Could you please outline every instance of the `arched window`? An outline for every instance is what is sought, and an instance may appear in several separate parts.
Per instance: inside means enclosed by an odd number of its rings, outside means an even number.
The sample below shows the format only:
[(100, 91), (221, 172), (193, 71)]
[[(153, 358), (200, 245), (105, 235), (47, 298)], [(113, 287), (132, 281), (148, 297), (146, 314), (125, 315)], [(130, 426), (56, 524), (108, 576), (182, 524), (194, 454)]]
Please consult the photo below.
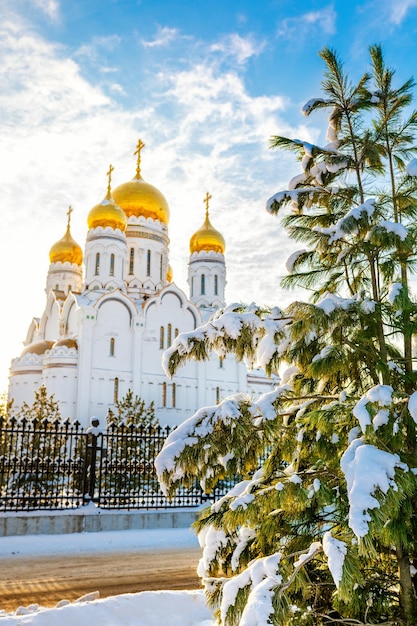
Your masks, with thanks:
[(115, 354), (115, 339), (112, 337), (110, 340), (110, 356), (114, 356)]
[(150, 276), (151, 274), (151, 252), (149, 249), (147, 252), (147, 274), (145, 275)]
[(119, 379), (116, 377), (114, 380), (114, 403), (116, 403), (118, 402), (119, 390)]
[(166, 407), (167, 397), (167, 385), (165, 381), (162, 385), (162, 406), (165, 407)]
[(214, 275), (214, 295), (218, 296), (218, 276), (216, 275)]
[(219, 357), (219, 368), (221, 368), (222, 370), (223, 366), (223, 359), (224, 361), (223, 357)]
[(191, 297), (195, 296), (194, 295), (194, 277), (192, 277), (191, 280)]
[(163, 272), (163, 260), (162, 255), (161, 253), (160, 260), (160, 279), (162, 282)]
[(162, 325), (160, 328), (160, 349), (164, 349), (164, 328)]
[(172, 385), (172, 407), (175, 408), (176, 406), (176, 385), (174, 382)]
[(96, 253), (95, 264), (95, 275), (99, 275), (100, 265), (100, 253)]
[(115, 255), (112, 253), (110, 256), (110, 276), (114, 276), (115, 264)]
[(216, 404), (219, 404), (220, 402), (220, 387), (216, 387)]
[(205, 274), (202, 274), (201, 277), (201, 295), (205, 295)]
[(179, 332), (178, 328), (175, 328), (174, 334), (174, 338), (176, 338), (178, 336)]
[(130, 275), (134, 274), (134, 248), (130, 248), (129, 267), (129, 273)]
[(172, 340), (172, 325), (170, 324), (168, 324), (167, 333), (167, 346), (168, 348), (171, 346)]

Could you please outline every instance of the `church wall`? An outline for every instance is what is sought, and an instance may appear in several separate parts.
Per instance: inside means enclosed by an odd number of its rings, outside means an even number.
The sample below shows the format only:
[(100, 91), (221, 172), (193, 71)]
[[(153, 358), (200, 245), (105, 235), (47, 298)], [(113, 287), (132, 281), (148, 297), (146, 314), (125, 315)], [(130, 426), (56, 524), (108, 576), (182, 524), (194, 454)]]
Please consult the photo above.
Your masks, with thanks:
[(42, 386), (42, 371), (40, 367), (35, 368), (31, 367), (19, 371), (15, 371), (10, 377), (9, 382), (8, 399), (14, 399), (13, 405), (13, 409), (19, 410), (25, 401), (29, 406), (34, 402), (34, 392)]
[(56, 367), (48, 365), (43, 370), (42, 382), (45, 386), (47, 390), (48, 396), (53, 395), (59, 403), (61, 414), (63, 421), (69, 417), (72, 421), (76, 419), (77, 383), (77, 369), (76, 362), (66, 367), (58, 364)]
[(48, 305), (46, 310), (40, 321), (40, 329), (41, 335), (43, 340), (52, 341), (56, 341), (59, 336), (59, 331), (60, 311), (58, 303), (51, 297), (48, 301)]
[(89, 362), (89, 367), (86, 373), (89, 378), (88, 399), (84, 396), (83, 407), (84, 414), (83, 421), (87, 424), (93, 415), (99, 418), (103, 421), (107, 413), (108, 407), (112, 408), (116, 399), (121, 399), (133, 385), (132, 381), (133, 361), (133, 322), (131, 313), (125, 305), (115, 295), (114, 299), (108, 299), (104, 301), (96, 312), (96, 319), (92, 327), (90, 345), (91, 355), (89, 360), (85, 354), (84, 363)]

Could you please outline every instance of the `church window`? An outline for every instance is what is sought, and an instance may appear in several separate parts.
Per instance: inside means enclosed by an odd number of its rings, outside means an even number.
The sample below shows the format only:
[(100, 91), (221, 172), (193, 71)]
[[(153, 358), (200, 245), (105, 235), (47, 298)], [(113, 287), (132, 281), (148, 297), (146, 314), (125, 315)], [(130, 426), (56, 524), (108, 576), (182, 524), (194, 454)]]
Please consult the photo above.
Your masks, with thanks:
[(214, 295), (218, 296), (218, 276), (216, 275), (214, 275)]
[(174, 337), (176, 338), (178, 336), (179, 332), (178, 328), (175, 328)]
[(134, 273), (134, 248), (130, 248), (129, 268), (129, 273), (130, 275)]
[(224, 361), (223, 357), (219, 357), (219, 368), (221, 368), (222, 370), (223, 366), (223, 359)]
[(170, 347), (172, 342), (172, 325), (170, 324), (168, 324), (167, 333), (167, 347)]
[(166, 407), (167, 397), (167, 385), (165, 381), (162, 385), (162, 406), (165, 407)]
[(216, 404), (219, 404), (220, 402), (220, 388), (218, 387), (216, 387)]
[(114, 276), (115, 262), (115, 255), (112, 253), (110, 256), (110, 276)]
[(176, 385), (174, 382), (172, 385), (172, 407), (175, 408), (176, 406)]
[(147, 276), (150, 276), (151, 274), (151, 252), (149, 249), (147, 252)]
[(191, 280), (191, 297), (195, 296), (194, 295), (194, 277), (192, 277)]
[(59, 290), (59, 284), (56, 284), (55, 289), (55, 290)]
[(160, 328), (160, 349), (164, 349), (164, 328), (162, 325)]
[(205, 274), (202, 274), (201, 277), (201, 295), (205, 295)]
[(116, 403), (118, 402), (119, 392), (119, 378), (116, 377), (114, 380), (114, 403)]
[(114, 356), (115, 354), (115, 339), (112, 337), (110, 340), (110, 356)]
[(162, 255), (161, 253), (160, 260), (160, 279), (162, 282), (163, 272), (163, 260)]
[(95, 275), (99, 275), (100, 265), (100, 253), (97, 253), (95, 259)]

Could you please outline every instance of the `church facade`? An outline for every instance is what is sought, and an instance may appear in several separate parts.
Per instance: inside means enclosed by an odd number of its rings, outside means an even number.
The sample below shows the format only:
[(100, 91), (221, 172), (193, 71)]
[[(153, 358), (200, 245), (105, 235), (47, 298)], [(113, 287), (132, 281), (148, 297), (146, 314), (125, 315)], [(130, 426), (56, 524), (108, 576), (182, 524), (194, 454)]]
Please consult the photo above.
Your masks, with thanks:
[(70, 208), (65, 235), (49, 249), (50, 264), (46, 281), (46, 306), (41, 318), (33, 318), (26, 337), (23, 352), (11, 363), (8, 394), (16, 410), (25, 402), (32, 405), (35, 390), (43, 385), (59, 402), (62, 416), (87, 426), (94, 415), (104, 425), (107, 412), (131, 390), (148, 404), (153, 401), (160, 424), (177, 425), (202, 406), (215, 404), (222, 398), (237, 391), (260, 393), (272, 388), (273, 382), (260, 373), (247, 371), (245, 365), (230, 357), (222, 359), (215, 355), (203, 363), (189, 362), (171, 379), (167, 378), (161, 366), (162, 355), (179, 333), (192, 330), (207, 320), (214, 311), (225, 304), (226, 267), (224, 238), (212, 225), (209, 218), (209, 195), (206, 196), (206, 217), (201, 227), (191, 238), (188, 270), (189, 296), (173, 282), (169, 258), (169, 206), (163, 194), (155, 187), (144, 181), (141, 175), (141, 151), (145, 144), (138, 141), (136, 171), (134, 179), (111, 190), (111, 165), (108, 174), (108, 188), (104, 199), (90, 210), (87, 220), (88, 228), (84, 253), (72, 237), (70, 230)]

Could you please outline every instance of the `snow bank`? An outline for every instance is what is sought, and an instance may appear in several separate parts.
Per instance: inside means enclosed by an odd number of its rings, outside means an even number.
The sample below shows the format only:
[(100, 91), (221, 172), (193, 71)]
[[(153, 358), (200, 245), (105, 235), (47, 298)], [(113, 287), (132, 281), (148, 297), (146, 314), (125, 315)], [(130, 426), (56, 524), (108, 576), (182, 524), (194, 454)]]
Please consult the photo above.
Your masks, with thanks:
[(100, 600), (72, 603), (50, 609), (45, 609), (32, 604), (31, 612), (25, 615), (0, 614), (0, 626), (24, 626), (28, 625), (45, 626), (57, 625), (62, 626), (90, 626), (94, 624), (104, 626), (215, 626), (210, 611), (206, 606), (202, 591), (152, 591), (135, 594), (125, 594)]

